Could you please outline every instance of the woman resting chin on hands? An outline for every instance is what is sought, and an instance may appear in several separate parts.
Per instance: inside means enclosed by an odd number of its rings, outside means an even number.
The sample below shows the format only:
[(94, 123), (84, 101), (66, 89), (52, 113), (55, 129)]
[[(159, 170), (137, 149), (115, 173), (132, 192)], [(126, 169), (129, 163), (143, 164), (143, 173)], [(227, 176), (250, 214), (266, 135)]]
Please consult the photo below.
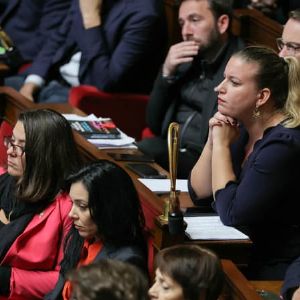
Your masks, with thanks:
[(198, 161), (191, 172), (189, 188), (191, 197), (196, 205), (209, 196), (214, 198), (213, 206), (225, 225), (237, 227), (248, 235), (253, 243), (248, 271), (249, 278), (272, 280), (282, 280), (287, 267), (300, 253), (300, 221), (298, 215), (300, 204), (297, 200), (299, 193), (298, 180), (300, 173), (300, 71), (299, 61), (291, 57), (281, 58), (272, 50), (261, 47), (248, 47), (233, 55), (225, 68), (224, 79), (216, 89), (218, 96), (218, 111), (210, 121), (210, 130), (207, 143)]

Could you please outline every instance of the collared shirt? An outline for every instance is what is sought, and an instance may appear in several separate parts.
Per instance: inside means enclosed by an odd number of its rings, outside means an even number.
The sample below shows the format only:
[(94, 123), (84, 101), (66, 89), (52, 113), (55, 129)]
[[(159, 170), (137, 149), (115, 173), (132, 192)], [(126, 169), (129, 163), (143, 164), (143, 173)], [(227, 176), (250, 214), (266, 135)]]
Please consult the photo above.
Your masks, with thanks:
[[(87, 265), (93, 262), (98, 254), (102, 249), (104, 244), (100, 241), (94, 241), (92, 244), (90, 241), (86, 240), (85, 239), (81, 254), (81, 258), (77, 266), (78, 269), (81, 266)], [(66, 281), (63, 290), (62, 295), (64, 300), (68, 300), (71, 299), (72, 291), (72, 285), (70, 281)]]

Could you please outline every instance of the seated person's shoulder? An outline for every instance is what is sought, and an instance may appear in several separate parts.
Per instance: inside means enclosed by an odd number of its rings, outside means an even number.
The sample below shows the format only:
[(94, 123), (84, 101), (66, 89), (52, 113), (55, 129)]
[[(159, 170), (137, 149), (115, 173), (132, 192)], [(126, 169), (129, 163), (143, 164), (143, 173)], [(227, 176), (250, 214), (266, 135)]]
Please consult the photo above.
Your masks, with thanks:
[(54, 201), (54, 205), (60, 210), (62, 215), (67, 216), (72, 206), (72, 202), (70, 197), (67, 193), (63, 192), (60, 192), (56, 197)]
[(6, 173), (7, 171), (4, 167), (0, 166), (0, 175), (2, 175)]

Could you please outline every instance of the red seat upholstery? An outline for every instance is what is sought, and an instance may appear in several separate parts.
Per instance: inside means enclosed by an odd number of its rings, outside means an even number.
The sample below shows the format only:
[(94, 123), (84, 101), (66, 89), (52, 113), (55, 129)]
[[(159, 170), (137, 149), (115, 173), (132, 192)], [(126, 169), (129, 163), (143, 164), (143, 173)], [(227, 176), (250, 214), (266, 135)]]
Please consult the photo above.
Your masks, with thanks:
[(155, 136), (154, 134), (149, 127), (147, 127), (143, 129), (142, 134), (142, 139), (145, 138), (150, 138)]
[(148, 233), (147, 239), (148, 257), (148, 273), (150, 278), (153, 278), (154, 276), (154, 247), (153, 243), (154, 241), (154, 237), (150, 234), (152, 233)]
[(6, 136), (10, 136), (12, 135), (12, 131), (13, 129), (11, 124), (5, 120), (3, 120), (0, 126), (0, 167), (5, 167), (7, 163), (7, 150), (5, 146), (4, 145), (4, 137)]
[(21, 65), (18, 70), (18, 74), (21, 74), (27, 70), (32, 64), (33, 63), (26, 63), (22, 65)]
[(95, 87), (86, 85), (80, 85), (82, 86), (75, 87), (71, 89), (69, 97), (69, 102), (71, 105), (76, 107), (88, 114), (94, 113), (97, 117), (110, 117), (120, 129), (130, 136), (135, 137), (138, 141), (141, 137), (142, 131), (146, 126), (145, 115), (146, 111), (146, 107), (149, 97), (148, 95), (129, 94), (117, 93), (107, 93), (100, 90)]

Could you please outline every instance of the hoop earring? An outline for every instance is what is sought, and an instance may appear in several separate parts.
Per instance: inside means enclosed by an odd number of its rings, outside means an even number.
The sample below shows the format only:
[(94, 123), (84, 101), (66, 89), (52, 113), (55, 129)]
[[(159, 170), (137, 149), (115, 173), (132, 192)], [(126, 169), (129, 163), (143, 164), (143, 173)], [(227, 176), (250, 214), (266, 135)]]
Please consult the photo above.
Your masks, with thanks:
[(253, 118), (257, 119), (261, 117), (261, 113), (258, 107), (256, 105), (255, 109), (254, 109), (252, 114)]

